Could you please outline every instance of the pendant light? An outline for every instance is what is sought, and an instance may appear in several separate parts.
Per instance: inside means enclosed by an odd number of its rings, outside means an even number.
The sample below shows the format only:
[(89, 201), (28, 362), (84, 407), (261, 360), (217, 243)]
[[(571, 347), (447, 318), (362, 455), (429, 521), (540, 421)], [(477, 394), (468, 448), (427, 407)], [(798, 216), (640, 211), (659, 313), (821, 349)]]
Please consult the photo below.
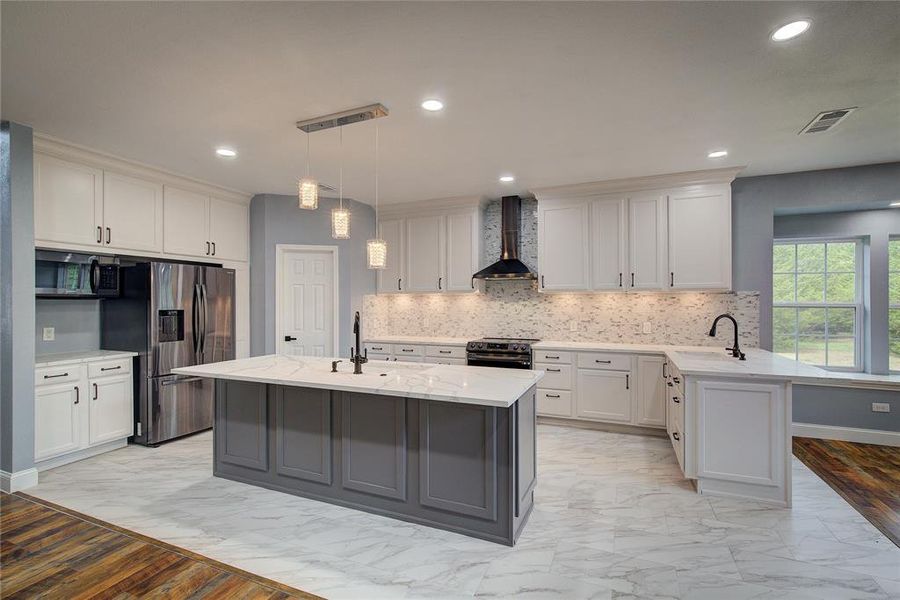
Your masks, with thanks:
[(310, 176), (310, 148), (309, 133), (307, 133), (307, 153), (306, 160), (307, 172), (306, 176), (300, 179), (298, 183), (298, 192), (299, 208), (303, 209), (314, 210), (318, 208), (318, 183), (316, 179)]
[[(379, 237), (367, 240), (367, 265), (369, 269), (384, 270), (387, 265), (387, 245), (385, 241)], [(378, 216), (378, 210), (379, 188), (378, 184), (379, 166), (378, 156), (379, 148), (379, 130), (377, 120), (375, 126), (375, 224), (376, 236), (378, 236), (379, 229)]]
[(340, 144), (339, 157), (339, 208), (332, 208), (332, 239), (350, 239), (350, 210), (343, 207), (343, 126), (339, 127)]

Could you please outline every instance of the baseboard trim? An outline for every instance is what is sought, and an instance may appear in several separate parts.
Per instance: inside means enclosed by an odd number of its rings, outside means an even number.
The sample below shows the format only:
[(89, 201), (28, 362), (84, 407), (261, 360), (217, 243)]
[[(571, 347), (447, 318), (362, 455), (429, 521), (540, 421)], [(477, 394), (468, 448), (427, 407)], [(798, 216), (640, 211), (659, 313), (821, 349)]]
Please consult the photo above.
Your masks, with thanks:
[(627, 424), (619, 424), (595, 421), (590, 421), (568, 418), (537, 415), (537, 424), (574, 427), (578, 428), (618, 433), (659, 437), (667, 438), (666, 430), (652, 427), (638, 426)]
[(36, 486), (38, 482), (38, 471), (34, 468), (30, 468), (12, 473), (0, 470), (0, 491), (11, 493), (30, 488)]
[(86, 448), (37, 462), (34, 467), (40, 472), (45, 471), (60, 466), (88, 458), (127, 446), (127, 437), (122, 439), (114, 440), (99, 445)]
[(900, 432), (859, 428), (845, 427), (803, 423), (793, 423), (792, 432), (794, 436), (801, 437), (846, 441), (895, 447), (900, 447)]

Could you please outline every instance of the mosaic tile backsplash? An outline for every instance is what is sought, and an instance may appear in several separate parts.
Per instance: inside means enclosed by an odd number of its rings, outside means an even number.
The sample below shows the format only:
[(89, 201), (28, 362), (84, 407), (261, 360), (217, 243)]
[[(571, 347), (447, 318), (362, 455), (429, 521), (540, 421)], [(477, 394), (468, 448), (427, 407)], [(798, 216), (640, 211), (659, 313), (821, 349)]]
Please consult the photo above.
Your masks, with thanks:
[[(712, 345), (730, 344), (733, 337), (730, 324), (722, 323), (716, 339), (707, 336), (713, 317), (726, 311), (733, 314), (740, 324), (740, 344), (746, 347), (759, 347), (759, 300), (757, 292), (719, 293), (614, 293), (540, 294), (534, 282), (482, 282), (482, 294), (424, 294), (370, 295), (363, 297), (364, 329), (367, 336), (388, 335), (478, 338), (483, 336), (524, 337), (560, 341), (592, 341), (659, 344)], [(537, 273), (537, 200), (522, 197), (519, 258)], [(495, 261), (500, 257), (501, 202), (498, 198), (484, 207), (481, 268)], [(643, 333), (644, 322), (651, 323), (651, 333)]]

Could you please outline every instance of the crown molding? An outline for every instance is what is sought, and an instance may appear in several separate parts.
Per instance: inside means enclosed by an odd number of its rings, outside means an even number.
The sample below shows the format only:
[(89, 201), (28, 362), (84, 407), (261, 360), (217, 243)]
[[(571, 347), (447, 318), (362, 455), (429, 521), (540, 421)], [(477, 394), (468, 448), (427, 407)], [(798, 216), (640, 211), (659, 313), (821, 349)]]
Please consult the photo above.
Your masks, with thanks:
[(175, 186), (180, 188), (249, 204), (252, 194), (199, 179), (176, 173), (137, 161), (123, 158), (41, 133), (35, 132), (33, 136), (33, 148), (35, 152), (66, 160), (71, 160), (101, 169), (106, 169), (120, 173)]
[(461, 196), (457, 197), (451, 197), (383, 205), (378, 208), (379, 217), (388, 216), (401, 216), (410, 213), (422, 214), (423, 213), (445, 211), (454, 209), (479, 208), (486, 202), (486, 198), (482, 196)]
[(577, 198), (602, 194), (644, 191), (705, 184), (730, 184), (745, 166), (714, 169), (610, 180), (551, 187), (538, 188), (530, 190), (538, 200), (551, 199)]

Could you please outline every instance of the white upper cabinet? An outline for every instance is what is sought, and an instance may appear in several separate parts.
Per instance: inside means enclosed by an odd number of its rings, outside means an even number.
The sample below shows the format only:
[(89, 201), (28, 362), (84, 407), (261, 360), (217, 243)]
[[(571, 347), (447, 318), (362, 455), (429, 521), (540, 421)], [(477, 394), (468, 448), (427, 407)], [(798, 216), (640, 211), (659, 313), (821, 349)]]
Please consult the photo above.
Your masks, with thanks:
[(209, 237), (211, 245), (211, 256), (221, 260), (248, 261), (249, 214), (248, 207), (243, 204), (211, 197), (209, 207)]
[(194, 256), (205, 256), (211, 253), (209, 242), (209, 196), (167, 185), (164, 191), (164, 251), (169, 254), (178, 254)]
[(102, 230), (103, 186), (102, 170), (46, 155), (36, 153), (34, 157), (34, 202), (35, 238), (38, 242), (43, 241), (99, 246), (105, 241)]
[(549, 206), (538, 204), (538, 230), (539, 286), (541, 290), (584, 290), (590, 288), (590, 237), (589, 202), (580, 201), (555, 203)]
[(632, 196), (629, 200), (629, 286), (634, 289), (658, 289), (666, 287), (666, 195), (657, 193)]
[(163, 186), (155, 182), (104, 170), (103, 230), (104, 246), (110, 248), (140, 250), (161, 253), (163, 242)]
[(404, 291), (405, 267), (405, 250), (404, 245), (406, 224), (404, 219), (386, 219), (380, 221), (378, 234), (380, 238), (385, 241), (387, 247), (386, 268), (377, 271), (377, 292), (382, 293), (394, 293)]
[(407, 289), (412, 292), (434, 292), (443, 290), (445, 266), (444, 258), (444, 250), (446, 243), (444, 235), (444, 215), (429, 215), (406, 218), (406, 259), (408, 284)]
[(447, 291), (471, 291), (474, 287), (472, 276), (478, 269), (477, 239), (480, 234), (478, 228), (479, 222), (476, 211), (466, 211), (446, 215), (446, 285), (444, 286)]
[(620, 198), (594, 200), (591, 209), (591, 261), (592, 269), (591, 288), (597, 290), (623, 290), (627, 284), (624, 277), (627, 267), (625, 239), (626, 241), (627, 201)]
[(671, 193), (668, 203), (668, 237), (669, 285), (676, 289), (731, 289), (731, 208), (730, 185), (712, 186), (701, 186)]

